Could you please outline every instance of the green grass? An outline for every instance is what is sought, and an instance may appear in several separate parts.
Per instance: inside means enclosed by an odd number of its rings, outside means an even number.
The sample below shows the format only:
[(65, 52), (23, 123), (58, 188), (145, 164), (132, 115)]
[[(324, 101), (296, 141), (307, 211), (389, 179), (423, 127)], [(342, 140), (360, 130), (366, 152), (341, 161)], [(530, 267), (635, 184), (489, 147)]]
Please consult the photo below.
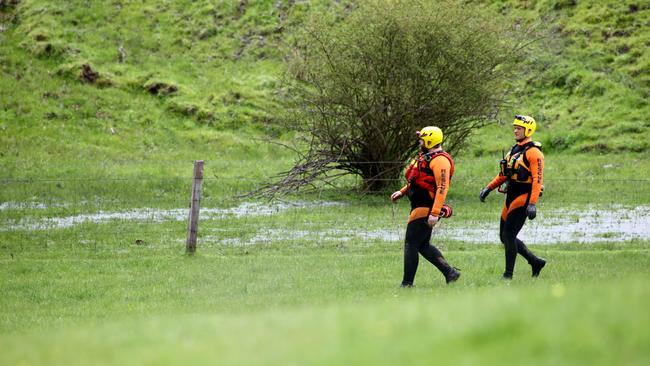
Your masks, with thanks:
[[(0, 264), (0, 365), (37, 364), (398, 364), (596, 364), (648, 365), (649, 249), (647, 239), (584, 245), (568, 240), (532, 249), (550, 261), (539, 280), (531, 279), (527, 265), (519, 258), (513, 283), (502, 283), (503, 253), (501, 246), (452, 240), (440, 244), (444, 254), (464, 273), (459, 282), (448, 287), (434, 269), (422, 259), (414, 290), (398, 290), (402, 267), (401, 240), (409, 205), (387, 203), (388, 192), (374, 195), (357, 191), (354, 178), (291, 196), (288, 200), (339, 202), (339, 206), (288, 209), (269, 216), (254, 216), (253, 212), (273, 203), (258, 200), (246, 216), (201, 221), (198, 254), (184, 256), (186, 221), (123, 220), (46, 230), (7, 229), (25, 222), (149, 208), (179, 209), (188, 207), (193, 159), (206, 160), (202, 208), (227, 208), (254, 201), (238, 197), (290, 167), (295, 156), (270, 141), (289, 142), (296, 138), (274, 124), (283, 111), (275, 96), (281, 95), (282, 54), (293, 30), (317, 10), (328, 10), (333, 19), (349, 10), (349, 3), (257, 1), (239, 8), (238, 2), (161, 1), (111, 2), (21, 0), (18, 5), (0, 8), (0, 206)], [(511, 113), (533, 114), (541, 125), (535, 137), (544, 143), (546, 158), (545, 194), (540, 203), (540, 220), (561, 209), (596, 210), (650, 205), (648, 146), (648, 7), (638, 2), (492, 1), (503, 14), (546, 22), (555, 37), (539, 44), (549, 48), (532, 59), (528, 76), (513, 82), (513, 102), (500, 118), (505, 123), (477, 131), (469, 147), (455, 156), (456, 171), (448, 199), (456, 210), (449, 229), (492, 223), (495, 235), (502, 197), (494, 193), (481, 205), (477, 192), (496, 174), (501, 150), (512, 145)], [(379, 238), (345, 240), (353, 229), (395, 231), (398, 241)], [(321, 241), (307, 237), (273, 237), (281, 231), (301, 230), (329, 236)], [(95, 83), (84, 82), (79, 76), (84, 63), (100, 74)], [(256, 237), (269, 239), (254, 245), (236, 245)], [(127, 57), (120, 63), (118, 47), (123, 46)]]
[[(113, 161), (105, 160), (93, 161), (86, 158), (61, 162), (56, 157), (44, 156), (44, 161), (16, 160), (6, 166), (1, 182), (0, 200), (4, 202), (35, 202), (52, 206), (49, 212), (55, 215), (65, 213), (76, 207), (84, 207), (89, 212), (100, 209), (124, 209), (142, 207), (175, 208), (185, 207), (190, 189), (193, 165), (192, 158), (205, 160), (203, 199), (207, 207), (237, 205), (241, 202), (240, 196), (271, 180), (274, 175), (290, 166), (293, 157), (285, 150), (267, 142), (244, 142), (239, 134), (215, 132), (203, 134), (200, 138), (213, 139), (218, 142), (207, 146), (197, 145), (195, 151), (180, 150), (192, 155), (183, 159), (156, 159)], [(545, 158), (545, 195), (540, 203), (553, 209), (572, 204), (586, 205), (591, 204), (646, 204), (650, 186), (644, 172), (650, 171), (650, 165), (644, 154), (608, 155), (595, 155), (560, 153), (550, 153)], [(500, 152), (477, 158), (465, 152), (455, 157), (456, 169), (448, 199), (456, 205), (465, 205), (467, 211), (476, 210), (478, 192), (497, 174)], [(305, 193), (298, 192), (292, 199), (303, 197), (309, 201), (319, 197), (324, 200), (376, 203), (384, 203), (389, 191), (366, 195), (356, 190), (356, 180), (351, 177), (342, 181), (335, 187), (307, 188)], [(498, 206), (502, 203), (495, 192), (485, 204)], [(405, 182), (397, 180), (392, 187), (398, 188)]]
[[(535, 117), (540, 126), (537, 138), (544, 143), (548, 151), (566, 151), (598, 154), (643, 151), (648, 149), (648, 139), (637, 137), (650, 135), (648, 114), (650, 85), (650, 51), (650, 34), (647, 24), (650, 19), (650, 6), (634, 1), (574, 1), (552, 0), (523, 2), (506, 0), (488, 2), (505, 15), (513, 16), (524, 28), (528, 20), (547, 32), (546, 36), (531, 47), (532, 56), (527, 63), (528, 71), (513, 83), (511, 91), (514, 102), (505, 108), (501, 118), (504, 124), (509, 124), (513, 114), (525, 114)], [(476, 154), (499, 151), (503, 142), (502, 137), (494, 137), (494, 126), (475, 136), (473, 149)]]
[[(264, 139), (283, 135), (276, 122), (281, 115), (283, 56), (291, 45), (292, 34), (308, 17), (325, 12), (333, 19), (351, 10), (349, 2), (316, 1), (291, 5), (267, 0), (249, 3), (180, 1), (169, 3), (150, 1), (123, 3), (72, 1), (55, 3), (38, 0), (23, 0), (0, 11), (0, 123), (2, 150), (0, 161), (4, 166), (15, 159), (44, 159), (43, 150), (60, 161), (78, 157), (117, 159), (128, 157), (147, 158), (185, 156), (196, 147), (186, 146), (206, 131), (241, 131), (244, 135)], [(543, 22), (549, 35), (534, 46), (525, 76), (512, 82), (512, 99), (498, 119), (508, 125), (514, 112), (535, 116), (540, 125), (538, 136), (548, 150), (590, 153), (645, 152), (648, 148), (648, 126), (649, 55), (650, 33), (645, 26), (650, 18), (650, 8), (635, 1), (613, 2), (607, 1), (575, 2), (555, 1), (520, 2), (508, 0), (491, 2), (505, 16), (523, 21)], [(495, 125), (476, 135), (470, 148), (476, 156), (498, 152), (509, 138), (502, 138)], [(100, 74), (97, 82), (84, 82), (80, 75), (84, 63)], [(120, 62), (119, 47), (126, 51), (126, 58)]]
[(139, 364), (144, 363), (173, 364), (182, 359), (193, 364), (393, 364), (400, 360), (428, 365), (433, 348), (439, 361), (469, 364), (500, 364), (504, 362), (520, 364), (642, 364), (647, 361), (648, 321), (644, 314), (650, 299), (647, 288), (649, 253), (647, 244), (612, 249), (575, 247), (537, 247), (533, 249), (550, 260), (540, 279), (530, 279), (528, 266), (519, 259), (515, 280), (508, 284), (499, 280), (503, 256), (499, 247), (478, 247), (470, 251), (446, 250), (448, 259), (464, 270), (460, 282), (448, 287), (432, 266), (422, 263), (414, 290), (397, 289), (401, 273), (401, 254), (398, 246), (382, 244), (371, 248), (286, 251), (278, 254), (257, 246), (245, 252), (224, 254), (203, 248), (194, 258), (185, 257), (180, 250), (170, 250), (163, 254), (136, 247), (118, 254), (59, 251), (60, 258), (2, 258), (2, 336), (2, 364)]
[[(452, 240), (440, 243), (445, 256), (464, 273), (459, 282), (447, 288), (440, 273), (422, 259), (414, 290), (398, 290), (402, 267), (401, 239), (408, 210), (406, 202), (393, 206), (387, 202), (387, 194), (360, 197), (344, 187), (324, 189), (321, 196), (305, 194), (290, 199), (338, 201), (338, 206), (287, 209), (270, 216), (255, 216), (256, 205), (244, 217), (201, 221), (198, 252), (193, 258), (184, 254), (186, 221), (123, 221), (95, 224), (91, 222), (62, 229), (38, 230), (6, 230), (0, 232), (0, 306), (3, 310), (0, 320), (0, 364), (142, 364), (173, 364), (182, 359), (194, 364), (391, 364), (401, 360), (428, 365), (433, 348), (439, 361), (466, 364), (576, 364), (645, 364), (650, 356), (645, 346), (650, 336), (645, 314), (650, 298), (647, 288), (650, 249), (644, 240), (582, 244), (567, 242), (531, 248), (550, 262), (539, 279), (531, 279), (529, 266), (519, 258), (513, 282), (502, 283), (503, 255), (501, 245), (469, 244)], [(149, 162), (142, 167), (149, 177), (138, 180), (138, 164), (105, 165), (96, 180), (56, 179), (3, 183), (2, 202), (56, 204), (45, 208), (35, 206), (7, 208), (0, 212), (3, 225), (31, 220), (145, 208), (187, 208), (191, 163), (170, 180), (159, 177), (170, 167)], [(647, 162), (640, 156), (617, 162), (606, 156), (552, 154), (548, 158), (547, 190), (540, 203), (540, 219), (559, 208), (606, 209), (615, 203), (625, 207), (648, 206), (648, 180), (633, 180), (640, 171), (648, 171)], [(477, 191), (496, 173), (498, 157), (460, 156), (449, 199), (457, 214), (446, 227), (462, 227), (491, 222), (496, 238), (498, 213), (503, 199), (494, 192), (483, 205), (477, 201)], [(253, 202), (233, 195), (259, 182), (261, 176), (242, 182), (240, 173), (258, 165), (257, 159), (230, 162), (222, 180), (208, 163), (205, 176), (216, 176), (205, 182), (203, 208), (225, 208)], [(346, 240), (348, 230), (394, 230), (399, 240), (373, 239)], [(308, 231), (324, 240), (310, 236), (274, 237), (274, 232)], [(241, 245), (255, 236), (268, 239), (255, 245)], [(267, 164), (266, 170), (278, 169), (282, 161)], [(103, 180), (101, 174), (124, 179)], [(81, 165), (70, 164), (73, 174)], [(56, 167), (47, 174), (60, 174)]]

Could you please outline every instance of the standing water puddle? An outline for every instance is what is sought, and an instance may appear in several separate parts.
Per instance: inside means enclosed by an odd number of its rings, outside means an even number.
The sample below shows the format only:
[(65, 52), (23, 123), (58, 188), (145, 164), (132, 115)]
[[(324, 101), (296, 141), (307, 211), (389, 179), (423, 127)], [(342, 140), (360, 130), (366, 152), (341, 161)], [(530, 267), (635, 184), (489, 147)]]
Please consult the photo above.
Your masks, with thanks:
[[(598, 242), (619, 242), (633, 240), (650, 240), (650, 206), (640, 206), (632, 209), (617, 207), (604, 210), (600, 209), (543, 211), (537, 219), (526, 223), (518, 237), (528, 244), (547, 244), (567, 242), (593, 243)], [(246, 240), (234, 238), (221, 238), (217, 233), (202, 236), (202, 241), (225, 245), (250, 245), (273, 242), (299, 240), (307, 237), (316, 238), (323, 241), (333, 240), (338, 241), (403, 241), (405, 222), (396, 227), (394, 223), (387, 222), (386, 228), (377, 230), (349, 229), (332, 229), (320, 230), (258, 227), (256, 235)], [(164, 210), (144, 208), (120, 212), (103, 212), (62, 217), (35, 219), (26, 218), (3, 224), (0, 231), (25, 230), (46, 230), (66, 228), (87, 223), (101, 224), (118, 221), (164, 222), (169, 221), (186, 221), (188, 217), (188, 209), (178, 209)], [(316, 207), (345, 206), (338, 202), (296, 202), (267, 205), (256, 203), (244, 203), (234, 208), (201, 208), (201, 221), (220, 220), (232, 218), (275, 215), (290, 209), (310, 209)], [(469, 223), (465, 226), (451, 222), (446, 226), (444, 219), (440, 227), (435, 229), (434, 242), (442, 242), (449, 240), (472, 243), (498, 243), (498, 216), (494, 221)], [(21, 205), (3, 203), (0, 209), (17, 208)], [(28, 208), (47, 208), (31, 203)], [(304, 214), (303, 218), (308, 219), (308, 214)]]

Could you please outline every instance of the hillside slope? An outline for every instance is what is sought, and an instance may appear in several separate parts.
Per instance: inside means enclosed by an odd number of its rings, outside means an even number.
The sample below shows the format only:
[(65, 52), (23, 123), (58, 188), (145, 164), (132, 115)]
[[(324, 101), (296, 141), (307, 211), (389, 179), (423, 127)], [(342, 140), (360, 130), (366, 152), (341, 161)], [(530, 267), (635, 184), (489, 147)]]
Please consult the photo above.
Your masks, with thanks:
[[(648, 151), (650, 132), (649, 104), (650, 88), (650, 4), (634, 1), (559, 1), (505, 2), (499, 4), (504, 12), (524, 14), (529, 17), (537, 17), (548, 24), (556, 40), (542, 40), (542, 44), (550, 52), (535, 59), (536, 69), (522, 79), (517, 92), (521, 104), (542, 122), (543, 139), (547, 149), (605, 153), (621, 151)], [(547, 46), (557, 42), (555, 47)]]
[[(1, 160), (6, 168), (18, 157), (39, 159), (102, 158), (185, 156), (199, 148), (196, 137), (217, 140), (224, 136), (235, 144), (249, 144), (252, 138), (283, 135), (272, 123), (281, 107), (275, 98), (284, 68), (283, 57), (292, 32), (313, 14), (328, 14), (335, 18), (352, 10), (351, 1), (188, 1), (81, 1), (9, 0), (0, 2), (0, 124)], [(539, 136), (548, 151), (600, 152), (634, 151), (645, 152), (649, 149), (650, 117), (650, 5), (635, 1), (503, 1), (486, 2), (507, 17), (538, 20), (549, 27), (552, 37), (536, 43), (539, 51), (531, 63), (531, 71), (514, 83), (512, 104), (504, 109), (501, 120), (508, 124), (514, 112), (534, 115), (540, 124)], [(497, 124), (477, 133), (472, 149), (476, 155), (497, 151), (511, 140)]]

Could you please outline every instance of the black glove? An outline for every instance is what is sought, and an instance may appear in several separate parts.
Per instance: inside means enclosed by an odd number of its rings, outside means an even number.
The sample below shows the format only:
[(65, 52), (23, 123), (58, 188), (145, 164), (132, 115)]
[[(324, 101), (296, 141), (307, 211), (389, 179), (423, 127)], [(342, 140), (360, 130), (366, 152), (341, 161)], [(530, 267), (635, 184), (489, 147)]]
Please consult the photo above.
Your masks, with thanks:
[(534, 204), (529, 204), (526, 209), (526, 211), (527, 217), (531, 220), (533, 220), (536, 216), (536, 205)]
[(481, 202), (484, 202), (485, 200), (485, 199), (491, 191), (489, 188), (485, 187), (480, 192), (479, 197)]

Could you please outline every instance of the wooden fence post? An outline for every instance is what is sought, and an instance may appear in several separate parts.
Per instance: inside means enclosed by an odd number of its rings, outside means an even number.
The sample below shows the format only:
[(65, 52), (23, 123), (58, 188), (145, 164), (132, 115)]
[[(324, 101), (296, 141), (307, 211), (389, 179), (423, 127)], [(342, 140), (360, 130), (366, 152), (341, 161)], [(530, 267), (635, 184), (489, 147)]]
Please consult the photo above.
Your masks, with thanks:
[(204, 162), (203, 160), (198, 160), (194, 162), (194, 175), (191, 199), (189, 218), (187, 243), (186, 244), (186, 252), (189, 254), (193, 254), (196, 250), (199, 216), (201, 192)]

